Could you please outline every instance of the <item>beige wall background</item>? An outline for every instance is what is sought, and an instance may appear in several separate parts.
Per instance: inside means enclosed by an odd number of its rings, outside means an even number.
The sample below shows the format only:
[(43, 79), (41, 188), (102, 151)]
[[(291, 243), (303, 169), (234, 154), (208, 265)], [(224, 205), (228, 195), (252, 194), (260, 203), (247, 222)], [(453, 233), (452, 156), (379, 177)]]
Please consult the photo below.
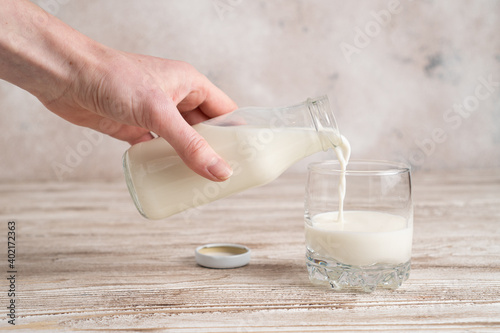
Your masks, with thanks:
[[(44, 0), (35, 2), (81, 32), (105, 44), (123, 50), (188, 61), (242, 106), (283, 106), (327, 93), (334, 100), (336, 117), (341, 131), (352, 142), (353, 158), (409, 160), (415, 170), (500, 167), (500, 1), (417, 1), (245, 0), (140, 0)], [(122, 177), (121, 156), (129, 145), (68, 123), (49, 112), (31, 94), (0, 80), (0, 143), (2, 154), (0, 161), (0, 181), (116, 179)], [(54, 171), (54, 164), (64, 164), (71, 170), (61, 175)], [(333, 154), (320, 154), (312, 159), (333, 158)], [(306, 161), (293, 167), (304, 171)]]

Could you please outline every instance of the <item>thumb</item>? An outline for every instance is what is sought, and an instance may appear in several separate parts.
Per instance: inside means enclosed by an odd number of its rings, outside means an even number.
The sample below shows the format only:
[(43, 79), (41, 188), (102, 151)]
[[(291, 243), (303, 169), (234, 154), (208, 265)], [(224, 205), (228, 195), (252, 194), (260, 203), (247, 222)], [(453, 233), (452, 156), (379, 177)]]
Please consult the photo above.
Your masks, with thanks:
[(229, 178), (232, 174), (232, 170), (228, 163), (218, 155), (202, 136), (190, 125), (186, 122), (172, 102), (162, 104), (162, 108), (167, 108), (167, 110), (161, 110), (156, 114), (160, 116), (160, 121), (153, 122), (153, 131), (170, 143), (177, 153), (188, 167), (198, 174), (212, 181), (223, 181)]

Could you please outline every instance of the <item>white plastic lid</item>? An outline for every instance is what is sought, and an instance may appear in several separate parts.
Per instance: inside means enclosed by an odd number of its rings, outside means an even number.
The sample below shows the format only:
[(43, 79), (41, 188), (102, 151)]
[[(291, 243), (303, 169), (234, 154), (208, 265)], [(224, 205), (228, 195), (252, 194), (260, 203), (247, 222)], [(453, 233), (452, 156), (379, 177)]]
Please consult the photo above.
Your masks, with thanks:
[(195, 251), (195, 258), (197, 263), (201, 266), (211, 268), (234, 268), (244, 266), (248, 264), (250, 260), (250, 254), (251, 252), (249, 248), (245, 246), (237, 244), (221, 243), (216, 243), (212, 244), (208, 244), (197, 247)]

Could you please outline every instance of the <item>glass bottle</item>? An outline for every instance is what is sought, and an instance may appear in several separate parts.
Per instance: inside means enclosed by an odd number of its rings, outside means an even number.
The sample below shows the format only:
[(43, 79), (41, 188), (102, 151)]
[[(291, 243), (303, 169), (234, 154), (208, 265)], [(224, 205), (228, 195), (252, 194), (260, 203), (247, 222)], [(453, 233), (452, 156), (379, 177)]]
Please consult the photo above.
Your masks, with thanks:
[(127, 150), (123, 157), (124, 172), (129, 191), (138, 210), (145, 217), (151, 219), (160, 219), (216, 200), (247, 189), (268, 183), (275, 179), (294, 163), (314, 153), (338, 147), (343, 142), (326, 95), (292, 106), (277, 108), (247, 107), (206, 121), (193, 126), (207, 141), (215, 151), (231, 165), (234, 174), (227, 180), (222, 182), (213, 182), (197, 174), (186, 166), (168, 142), (161, 137), (134, 145)]

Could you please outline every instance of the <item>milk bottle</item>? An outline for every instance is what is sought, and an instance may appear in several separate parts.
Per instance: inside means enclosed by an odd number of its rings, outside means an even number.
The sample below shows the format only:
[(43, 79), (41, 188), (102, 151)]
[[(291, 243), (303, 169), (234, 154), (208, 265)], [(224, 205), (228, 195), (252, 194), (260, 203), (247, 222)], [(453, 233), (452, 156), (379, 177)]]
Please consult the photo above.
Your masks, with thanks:
[(233, 175), (225, 182), (213, 182), (200, 176), (186, 166), (169, 143), (161, 138), (136, 144), (127, 150), (123, 157), (123, 165), (128, 188), (139, 212), (145, 217), (151, 219), (161, 219), (194, 207), (202, 205), (244, 190), (271, 182), (284, 172), (289, 166), (311, 154), (342, 146), (343, 142), (326, 95), (293, 106), (278, 108), (243, 108), (193, 126), (207, 141), (216, 152), (230, 164), (233, 169)]

